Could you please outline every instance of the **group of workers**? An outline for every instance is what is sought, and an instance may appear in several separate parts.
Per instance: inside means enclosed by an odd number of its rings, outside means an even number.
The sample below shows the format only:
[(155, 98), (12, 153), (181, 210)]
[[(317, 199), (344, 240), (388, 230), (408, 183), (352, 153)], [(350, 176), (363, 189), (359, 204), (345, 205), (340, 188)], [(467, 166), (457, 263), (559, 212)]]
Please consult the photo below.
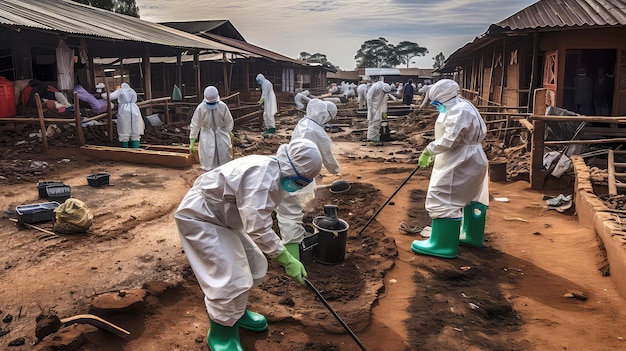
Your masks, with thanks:
[[(232, 138), (233, 120), (227, 106), (220, 100), (217, 88), (210, 86), (204, 90), (204, 100), (196, 108), (190, 126), (190, 149), (192, 153), (199, 137), (200, 164), (206, 172), (199, 176), (180, 204), (174, 215), (182, 246), (203, 293), (210, 322), (207, 343), (212, 351), (242, 350), (238, 328), (263, 333), (268, 327), (267, 319), (262, 315), (247, 309), (250, 289), (260, 283), (268, 271), (267, 256), (284, 267), (286, 275), (301, 285), (305, 284), (306, 270), (300, 260), (300, 247), (305, 235), (301, 194), (315, 191), (315, 178), (324, 166), (329, 173), (339, 174), (340, 167), (332, 151), (332, 142), (323, 126), (338, 114), (335, 103), (313, 98), (306, 102), (306, 113), (294, 129), (289, 143), (280, 145), (274, 156), (251, 155), (232, 159)], [(480, 145), (486, 134), (485, 123), (474, 106), (459, 96), (459, 85), (452, 80), (442, 79), (427, 91), (422, 107), (429, 103), (439, 111), (435, 126), (435, 138), (423, 151), (419, 159), (419, 167), (433, 166), (425, 206), (432, 220), (432, 231), (429, 239), (413, 241), (411, 248), (415, 253), (447, 258), (457, 257), (459, 244), (482, 247), (485, 222), (484, 213), (488, 204), (487, 158)], [(377, 81), (367, 92), (370, 120), (381, 120), (390, 84)], [(262, 95), (260, 103), (271, 104), (276, 97), (270, 93)], [(273, 229), (272, 212), (276, 214), (280, 236)], [(270, 86), (263, 75), (256, 78), (261, 86)], [(374, 127), (367, 138), (376, 138)], [(482, 211), (482, 216), (476, 216), (476, 208)]]

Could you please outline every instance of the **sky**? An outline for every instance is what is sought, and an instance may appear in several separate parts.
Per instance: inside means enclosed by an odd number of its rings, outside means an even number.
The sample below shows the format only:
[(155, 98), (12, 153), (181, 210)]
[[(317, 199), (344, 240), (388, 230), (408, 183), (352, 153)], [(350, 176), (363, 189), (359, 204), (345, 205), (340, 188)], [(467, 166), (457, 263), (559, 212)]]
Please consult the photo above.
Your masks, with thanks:
[(414, 42), (428, 49), (429, 53), (424, 56), (412, 58), (408, 67), (432, 68), (435, 56), (441, 51), (446, 58), (459, 48), (486, 32), (490, 24), (501, 21), (537, 1), (533, 0), (378, 0), (323, 0), (319, 1), (281, 0), (254, 1), (250, 0), (221, 1), (191, 0), (136, 0), (141, 19), (156, 22), (215, 20), (228, 19), (248, 42), (289, 57), (298, 58), (301, 52), (325, 54), (330, 62), (344, 70), (353, 70), (356, 66), (355, 55), (365, 41), (382, 37), (395, 46), (402, 41)]

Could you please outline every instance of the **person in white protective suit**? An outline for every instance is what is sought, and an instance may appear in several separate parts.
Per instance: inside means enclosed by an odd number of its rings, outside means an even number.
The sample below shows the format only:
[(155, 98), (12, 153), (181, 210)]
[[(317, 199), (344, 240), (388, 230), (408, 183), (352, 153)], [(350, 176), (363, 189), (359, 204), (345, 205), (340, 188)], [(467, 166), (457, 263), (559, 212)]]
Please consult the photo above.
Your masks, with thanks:
[(261, 86), (261, 97), (257, 104), (263, 105), (264, 109), (263, 117), (264, 121), (265, 129), (263, 136), (265, 137), (276, 133), (275, 124), (275, 120), (274, 115), (278, 112), (276, 96), (273, 89), (273, 84), (268, 80), (267, 80), (263, 74), (258, 74), (256, 78), (257, 83)]
[(296, 139), (287, 144), (280, 145), (275, 156), (251, 155), (236, 159), (199, 176), (182, 201), (174, 215), (182, 246), (192, 269), (204, 294), (205, 305), (210, 319), (210, 329), (207, 336), (207, 342), (211, 350), (243, 350), (239, 338), (239, 327), (259, 333), (268, 329), (266, 317), (246, 309), (251, 288), (259, 284), (266, 275), (268, 266), (265, 254), (282, 265), (290, 278), (303, 285), (306, 272), (303, 265), (286, 250), (279, 237), (272, 229), (272, 212), (282, 200), (286, 193), (296, 191), (311, 183), (322, 167), (321, 155), (314, 143), (305, 139)]
[(300, 92), (295, 95), (294, 100), (296, 107), (298, 110), (302, 110), (306, 108), (306, 106), (311, 99), (309, 90), (305, 90), (301, 92)]
[[(118, 100), (117, 123), (118, 139), (124, 148), (129, 147), (129, 140), (131, 148), (139, 148), (141, 135), (143, 135), (145, 126), (139, 107), (137, 105), (137, 93), (126, 83), (122, 83), (120, 87), (110, 94), (110, 100)], [(106, 93), (102, 93), (102, 97), (106, 99)]]
[(195, 145), (199, 135), (201, 142), (198, 148), (201, 168), (206, 171), (213, 169), (232, 160), (232, 131), (234, 124), (233, 118), (227, 105), (220, 100), (219, 94), (217, 88), (212, 85), (204, 89), (204, 100), (195, 109), (190, 125), (190, 152), (192, 155), (195, 151)]
[(426, 240), (415, 240), (410, 248), (416, 253), (448, 258), (457, 257), (459, 243), (470, 246), (483, 247), (486, 212), (488, 205), (488, 181), (487, 177), (488, 161), (481, 144), (486, 134), (486, 126), (478, 110), (468, 101), (458, 96), (460, 88), (457, 83), (449, 79), (442, 79), (429, 88), (420, 109), (429, 102), (440, 112), (435, 125), (435, 139), (426, 146), (418, 161), (419, 167), (427, 167), (434, 157), (434, 162), (425, 203), (425, 207), (432, 220), (431, 236)]
[(367, 109), (366, 98), (366, 96), (368, 88), (368, 84), (366, 83), (362, 83), (357, 86), (358, 107), (358, 109)]
[[(332, 174), (338, 174), (340, 171), (340, 167), (332, 152), (332, 142), (323, 126), (336, 116), (337, 112), (337, 108), (334, 103), (317, 99), (312, 99), (307, 106), (307, 113), (298, 123), (293, 132), (292, 139), (303, 138), (310, 140), (317, 146), (320, 151), (324, 167)], [(300, 192), (287, 194), (276, 210), (278, 224), (283, 243), (287, 250), (296, 258), (300, 260), (300, 247), (305, 235), (305, 230), (303, 226), (303, 207), (299, 196), (303, 193), (310, 192), (314, 194), (315, 182), (313, 182)]]
[(387, 83), (380, 81), (378, 81), (369, 88), (366, 97), (368, 112), (368, 122), (367, 141), (378, 143), (380, 142), (380, 126), (383, 119), (386, 119), (387, 115), (387, 105), (388, 95), (391, 90), (391, 86)]

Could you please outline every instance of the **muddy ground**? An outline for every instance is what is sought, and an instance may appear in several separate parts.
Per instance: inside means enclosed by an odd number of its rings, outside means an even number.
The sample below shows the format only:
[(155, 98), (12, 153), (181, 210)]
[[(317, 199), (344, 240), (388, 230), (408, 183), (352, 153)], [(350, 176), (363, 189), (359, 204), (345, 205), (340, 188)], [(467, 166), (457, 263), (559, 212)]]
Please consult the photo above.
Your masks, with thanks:
[[(625, 303), (606, 273), (606, 262), (593, 231), (580, 227), (573, 209), (562, 213), (547, 209), (543, 196), (571, 192), (570, 183), (546, 192), (531, 191), (527, 182), (520, 180), (490, 183), (491, 204), (487, 213), (486, 248), (460, 248), (458, 258), (449, 260), (413, 254), (410, 243), (423, 237), (399, 229), (401, 221), (411, 227), (431, 224), (423, 205), (430, 169), (419, 169), (363, 231), (363, 227), (415, 169), (415, 161), (423, 144), (429, 140), (428, 125), (434, 115), (428, 113), (391, 120), (395, 140), (380, 147), (365, 144), (357, 130), (366, 126), (357, 118), (353, 126), (331, 135), (343, 173), (334, 176), (323, 171), (316, 183), (326, 185), (339, 178), (352, 182), (351, 191), (338, 195), (322, 189), (306, 211), (308, 221), (322, 214), (323, 204), (336, 204), (340, 215), (349, 225), (344, 263), (329, 266), (314, 262), (306, 265), (310, 280), (368, 350), (619, 350), (624, 348)], [(172, 213), (201, 170), (196, 165), (185, 170), (90, 159), (73, 147), (53, 147), (46, 155), (39, 152), (36, 141), (3, 148), (0, 186), (4, 215), (0, 220), (0, 256), (3, 264), (0, 270), (0, 350), (50, 349), (56, 344), (60, 350), (208, 350), (205, 337), (209, 325), (200, 290), (181, 249)], [(240, 332), (245, 350), (271, 350), (348, 351), (361, 349), (310, 290), (293, 283), (273, 261), (266, 279), (251, 295), (250, 308), (266, 315), (271, 325), (265, 333)], [(85, 202), (94, 215), (94, 224), (86, 234), (48, 236), (36, 230), (16, 226), (10, 219), (16, 205), (40, 202), (36, 186), (39, 181), (62, 181), (71, 186), (72, 196)], [(91, 312), (131, 332), (126, 339), (85, 324), (67, 327), (38, 343), (35, 331), (36, 318), (43, 312), (63, 318)], [(280, 116), (277, 136), (263, 140), (256, 126), (238, 127), (236, 155), (272, 153), (280, 143), (286, 142), (297, 117), (287, 114)], [(109, 310), (97, 304), (105, 295), (123, 302), (138, 294), (143, 298), (124, 309)], [(89, 187), (84, 176), (102, 171), (111, 173), (110, 187)], [(502, 156), (502, 147), (494, 143), (484, 145), (491, 159)], [(508, 198), (508, 202), (493, 201), (493, 197)], [(39, 226), (51, 230), (50, 222)], [(340, 112), (347, 119), (350, 112)]]

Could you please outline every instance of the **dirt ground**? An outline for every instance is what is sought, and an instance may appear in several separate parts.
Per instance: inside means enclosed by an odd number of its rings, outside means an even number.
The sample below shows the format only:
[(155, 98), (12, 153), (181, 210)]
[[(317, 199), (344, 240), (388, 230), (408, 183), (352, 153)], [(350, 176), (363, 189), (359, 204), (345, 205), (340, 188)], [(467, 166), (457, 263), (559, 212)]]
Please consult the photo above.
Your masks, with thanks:
[[(306, 211), (307, 221), (322, 215), (324, 204), (338, 205), (340, 217), (349, 224), (345, 262), (334, 265), (307, 263), (308, 278), (368, 350), (620, 350), (625, 348), (626, 304), (609, 277), (600, 273), (606, 262), (593, 231), (581, 227), (573, 210), (562, 213), (547, 209), (543, 195), (567, 194), (568, 188), (542, 192), (532, 191), (526, 181), (490, 182), (491, 203), (487, 213), (486, 248), (460, 248), (457, 259), (442, 259), (414, 254), (410, 249), (411, 241), (425, 238), (399, 230), (400, 223), (423, 227), (431, 224), (423, 205), (431, 169), (419, 169), (363, 231), (363, 227), (415, 169), (420, 139), (414, 133), (425, 125), (411, 117), (391, 121), (397, 140), (380, 147), (367, 145), (351, 130), (331, 134), (342, 174), (332, 176), (323, 170), (317, 185), (344, 178), (352, 183), (351, 191), (339, 195), (321, 189)], [(197, 165), (184, 170), (91, 159), (72, 147), (53, 148), (47, 153), (20, 153), (13, 147), (4, 149), (0, 185), (4, 215), (0, 219), (0, 255), (4, 267), (0, 271), (0, 350), (45, 349), (72, 340), (56, 350), (207, 350), (206, 335), (209, 325), (201, 292), (181, 248), (172, 213), (201, 171)], [(310, 290), (294, 284), (277, 264), (271, 261), (268, 276), (252, 293), (249, 309), (266, 314), (271, 326), (265, 333), (240, 332), (245, 350), (270, 350), (349, 351), (361, 349)], [(48, 237), (38, 231), (17, 226), (10, 219), (16, 205), (40, 202), (36, 186), (38, 181), (62, 181), (71, 186), (73, 197), (84, 201), (94, 215), (94, 224), (87, 233)], [(44, 311), (63, 318), (88, 313), (98, 315), (131, 332), (124, 339), (86, 324), (65, 328), (37, 343), (36, 318)], [(262, 140), (256, 128), (241, 128), (235, 133), (241, 143), (235, 154), (271, 154), (287, 137), (297, 117), (284, 116), (279, 122), (278, 135)], [(143, 292), (147, 296), (126, 309), (104, 310), (95, 303), (107, 295), (120, 302)], [(84, 176), (102, 171), (111, 173), (110, 187), (89, 187)], [(39, 225), (51, 230), (50, 222)], [(364, 127), (361, 120), (352, 129)], [(506, 203), (492, 198), (508, 198)]]

